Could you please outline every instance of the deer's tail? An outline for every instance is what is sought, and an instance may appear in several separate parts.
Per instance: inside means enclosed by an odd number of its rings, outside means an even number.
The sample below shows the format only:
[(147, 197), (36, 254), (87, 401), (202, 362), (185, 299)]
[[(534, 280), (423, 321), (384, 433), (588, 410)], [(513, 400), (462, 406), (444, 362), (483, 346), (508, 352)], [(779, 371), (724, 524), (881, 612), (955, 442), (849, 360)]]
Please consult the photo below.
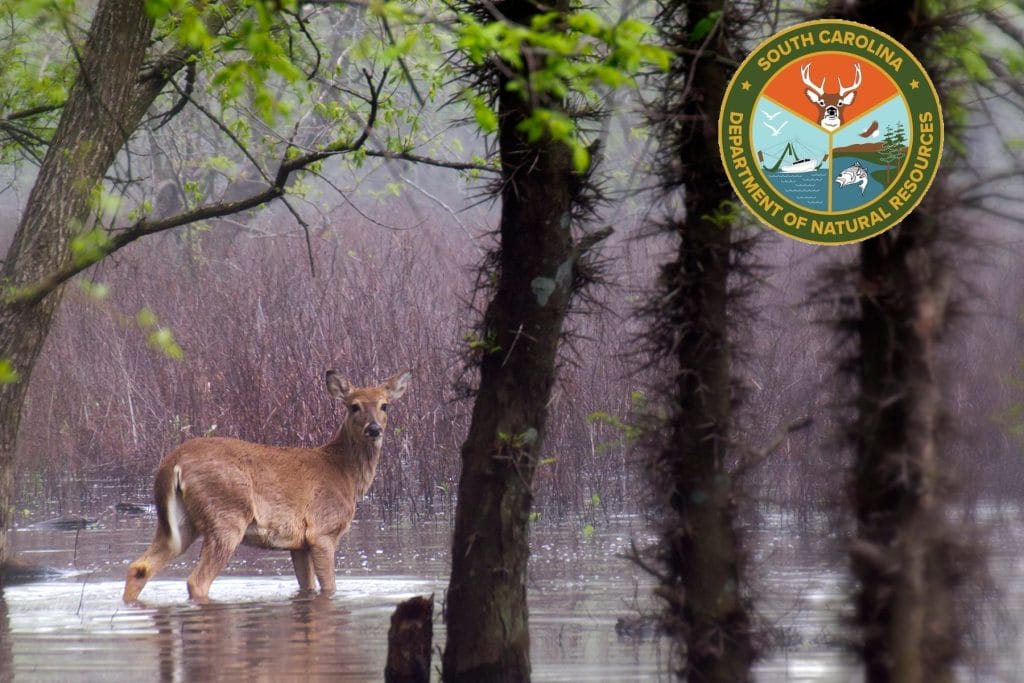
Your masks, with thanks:
[(163, 500), (158, 503), (158, 511), (159, 521), (167, 535), (169, 548), (176, 555), (182, 552), (181, 526), (185, 519), (185, 510), (182, 497), (183, 491), (181, 465), (175, 465), (172, 471), (170, 484), (164, 493)]

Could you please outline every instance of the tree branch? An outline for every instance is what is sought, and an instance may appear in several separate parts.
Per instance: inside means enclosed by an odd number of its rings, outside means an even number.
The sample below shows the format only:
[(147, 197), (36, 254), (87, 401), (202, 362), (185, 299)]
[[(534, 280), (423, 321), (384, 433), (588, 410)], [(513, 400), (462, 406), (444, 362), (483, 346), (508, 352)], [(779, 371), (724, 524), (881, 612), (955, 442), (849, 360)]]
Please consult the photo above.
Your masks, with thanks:
[(493, 166), (475, 163), (450, 161), (437, 159), (408, 152), (395, 152), (384, 150), (365, 150), (366, 156), (393, 160), (403, 160), (435, 167), (445, 168), (462, 171), (468, 171), (473, 170), (491, 173), (498, 173), (499, 169)]
[(370, 110), (366, 123), (358, 138), (354, 142), (338, 141), (320, 150), (293, 156), (294, 147), (288, 145), (272, 182), (265, 174), (268, 185), (263, 189), (239, 200), (212, 203), (162, 219), (152, 220), (142, 219), (126, 229), (111, 232), (107, 242), (86, 257), (77, 258), (31, 284), (3, 293), (3, 303), (10, 306), (33, 306), (75, 275), (140, 238), (193, 223), (234, 214), (251, 209), (284, 196), (290, 176), (314, 163), (333, 156), (358, 150), (366, 143), (376, 122), (379, 106), (379, 96), (386, 78), (386, 72), (379, 84), (375, 84), (370, 73), (363, 71), (371, 92)]

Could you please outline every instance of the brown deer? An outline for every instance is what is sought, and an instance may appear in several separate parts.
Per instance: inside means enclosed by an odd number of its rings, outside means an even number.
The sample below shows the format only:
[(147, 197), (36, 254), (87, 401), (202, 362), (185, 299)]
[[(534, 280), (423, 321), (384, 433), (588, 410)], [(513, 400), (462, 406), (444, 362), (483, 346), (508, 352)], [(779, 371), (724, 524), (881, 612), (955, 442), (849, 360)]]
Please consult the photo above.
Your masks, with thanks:
[(301, 591), (312, 591), (317, 579), (323, 595), (335, 592), (334, 552), (341, 536), (347, 532), (353, 519), (356, 501), (371, 487), (379, 461), (389, 401), (400, 398), (408, 388), (412, 372), (398, 373), (377, 387), (357, 388), (331, 370), (325, 378), (329, 394), (346, 402), (347, 417), (330, 443), (317, 448), (281, 448), (226, 438), (198, 438), (189, 440), (164, 457), (157, 468), (154, 490), (158, 521), (155, 537), (149, 548), (129, 566), (123, 596), (125, 603), (135, 602), (146, 583), (170, 561), (182, 554), (199, 536), (204, 539), (199, 561), (187, 581), (189, 597), (196, 602), (206, 602), (211, 583), (231, 558), (239, 543), (263, 548), (289, 550)]
[(855, 76), (853, 84), (847, 88), (837, 77), (839, 88), (838, 93), (826, 93), (824, 87), (826, 79), (823, 78), (820, 85), (813, 83), (810, 78), (811, 62), (801, 66), (801, 74), (803, 82), (808, 88), (805, 93), (809, 100), (819, 108), (819, 124), (825, 129), (831, 132), (839, 128), (842, 124), (842, 108), (853, 103), (857, 89), (862, 84), (862, 72), (859, 64), (854, 64)]

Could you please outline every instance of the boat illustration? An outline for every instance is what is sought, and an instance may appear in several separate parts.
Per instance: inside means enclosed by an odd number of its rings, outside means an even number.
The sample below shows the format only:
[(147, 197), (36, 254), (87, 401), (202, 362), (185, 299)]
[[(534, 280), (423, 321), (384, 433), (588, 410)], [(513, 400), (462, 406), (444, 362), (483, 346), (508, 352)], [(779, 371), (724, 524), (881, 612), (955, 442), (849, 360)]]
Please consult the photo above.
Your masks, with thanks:
[[(811, 158), (800, 158), (797, 154), (792, 142), (788, 142), (785, 147), (773, 165), (768, 165), (765, 161), (763, 153), (759, 150), (757, 154), (764, 170), (770, 172), (778, 171), (784, 173), (806, 173), (815, 171), (829, 158), (827, 153), (819, 160)], [(792, 157), (794, 161), (787, 163), (783, 163), (787, 156)]]

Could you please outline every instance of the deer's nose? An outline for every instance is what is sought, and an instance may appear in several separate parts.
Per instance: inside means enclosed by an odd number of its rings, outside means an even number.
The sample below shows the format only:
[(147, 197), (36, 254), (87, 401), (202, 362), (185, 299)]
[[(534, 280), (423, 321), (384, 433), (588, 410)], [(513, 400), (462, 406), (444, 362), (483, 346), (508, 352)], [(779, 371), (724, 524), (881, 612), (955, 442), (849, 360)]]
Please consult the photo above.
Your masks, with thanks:
[(829, 106), (825, 108), (825, 116), (838, 116), (838, 107), (833, 106)]
[(382, 433), (382, 429), (379, 423), (375, 422), (371, 422), (365, 429), (366, 435), (372, 438), (380, 437)]

